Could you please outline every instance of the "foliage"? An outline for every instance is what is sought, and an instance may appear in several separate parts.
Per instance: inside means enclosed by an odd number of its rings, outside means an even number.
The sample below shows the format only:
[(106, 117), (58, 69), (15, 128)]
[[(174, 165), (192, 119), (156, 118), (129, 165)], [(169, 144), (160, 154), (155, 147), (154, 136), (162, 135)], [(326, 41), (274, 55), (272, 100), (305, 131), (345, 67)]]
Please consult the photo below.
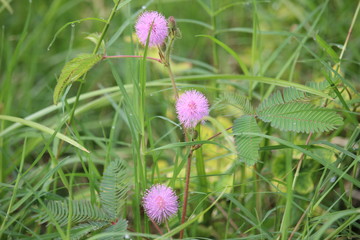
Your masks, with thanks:
[(255, 133), (260, 133), (260, 129), (256, 122), (256, 119), (252, 116), (245, 115), (235, 120), (233, 128), (233, 132), (235, 133), (235, 146), (236, 144), (239, 160), (244, 162), (248, 165), (254, 165), (259, 159), (259, 151), (260, 143), (262, 139), (260, 137), (244, 135), (248, 132)]
[[(76, 239), (125, 238), (164, 239), (179, 238), (179, 231), (184, 230), (184, 239), (354, 239), (360, 234), (359, 191), (359, 166), (360, 52), (359, 22), (360, 8), (358, 1), (329, 0), (278, 1), (248, 0), (186, 0), (166, 1), (154, 0), (90, 1), (84, 0), (22, 1), (0, 0), (0, 185), (0, 239)], [(179, 205), (184, 205), (183, 198), (189, 186), (189, 198), (184, 225), (181, 211), (166, 224), (153, 225), (145, 215), (142, 205), (143, 192), (154, 184), (164, 184), (173, 188), (179, 197)], [(210, 111), (204, 122), (186, 135), (176, 116), (175, 105), (176, 99), (171, 80), (172, 74), (179, 94), (192, 89), (203, 93), (209, 101)], [(139, 43), (134, 26), (139, 15), (145, 11), (157, 11), (172, 20), (169, 35), (183, 34), (181, 38), (169, 38), (165, 45), (148, 49)], [(189, 171), (189, 185), (185, 182)], [(169, 66), (162, 65), (164, 58)]]
[[(270, 122), (272, 127), (278, 128), (283, 131), (303, 132), (310, 133), (328, 131), (335, 129), (338, 126), (343, 124), (342, 118), (336, 113), (324, 108), (315, 106), (309, 103), (301, 102), (307, 98), (306, 94), (293, 88), (286, 88), (282, 93), (278, 91), (264, 101), (257, 107), (255, 116), (244, 115), (235, 120), (233, 130), (235, 137), (235, 143), (240, 161), (244, 161), (247, 165), (254, 165), (259, 160), (259, 145), (261, 141), (260, 137), (246, 135), (246, 133), (261, 133), (256, 121), (256, 117), (265, 122)], [(252, 109), (248, 102), (244, 97), (238, 96), (236, 97), (226, 97), (228, 104), (233, 105), (237, 103), (239, 104), (238, 108), (242, 109), (246, 113), (252, 113)]]
[(62, 93), (68, 85), (69, 85), (76, 81), (87, 72), (97, 63), (102, 60), (102, 55), (96, 54), (82, 54), (77, 57), (66, 63), (64, 67), (61, 72), (60, 76), (55, 87), (53, 97), (54, 104), (57, 104)]
[(126, 196), (130, 186), (130, 178), (127, 167), (123, 161), (117, 159), (111, 162), (109, 166), (105, 170), (100, 186), (100, 201), (101, 207), (98, 207), (87, 200), (59, 201), (49, 200), (40, 217), (40, 222), (43, 223), (47, 222), (64, 226), (70, 220), (72, 225), (76, 225), (73, 228), (72, 239), (80, 239), (92, 232), (103, 228), (105, 232), (125, 232), (127, 228), (127, 221), (120, 216)]

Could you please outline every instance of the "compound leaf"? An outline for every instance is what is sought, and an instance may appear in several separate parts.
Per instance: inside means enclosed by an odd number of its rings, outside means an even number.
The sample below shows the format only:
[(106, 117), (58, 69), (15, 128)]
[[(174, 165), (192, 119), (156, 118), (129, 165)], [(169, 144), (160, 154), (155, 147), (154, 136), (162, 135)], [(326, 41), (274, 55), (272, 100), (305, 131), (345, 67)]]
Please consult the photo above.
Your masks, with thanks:
[(270, 122), (272, 127), (274, 127), (284, 131), (305, 132), (305, 133), (330, 131), (336, 128), (336, 126), (341, 125), (343, 122), (341, 117), (337, 114), (324, 108), (318, 107), (311, 104), (299, 102), (291, 102), (272, 106), (264, 109), (257, 110), (257, 116), (265, 122)]
[[(79, 223), (91, 221), (111, 221), (110, 217), (105, 211), (98, 207), (92, 204), (88, 201), (73, 201), (72, 204), (72, 220), (71, 218), (72, 223)], [(59, 225), (63, 226), (67, 224), (69, 215), (69, 206), (68, 201), (49, 201), (47, 204), (47, 208), (52, 215), (53, 219), (59, 223)], [(41, 220), (42, 223), (47, 222), (51, 219), (45, 212)]]
[(262, 139), (257, 136), (252, 136), (242, 134), (244, 133), (261, 133), (259, 127), (256, 122), (256, 119), (252, 116), (245, 115), (235, 120), (233, 128), (233, 132), (235, 136), (235, 143), (238, 154), (239, 160), (244, 162), (248, 165), (252, 165), (256, 163), (259, 159), (259, 149), (260, 143)]
[(130, 187), (130, 178), (128, 169), (124, 162), (118, 159), (111, 162), (104, 172), (100, 187), (100, 198), (102, 207), (112, 218), (116, 218), (119, 214), (125, 198)]

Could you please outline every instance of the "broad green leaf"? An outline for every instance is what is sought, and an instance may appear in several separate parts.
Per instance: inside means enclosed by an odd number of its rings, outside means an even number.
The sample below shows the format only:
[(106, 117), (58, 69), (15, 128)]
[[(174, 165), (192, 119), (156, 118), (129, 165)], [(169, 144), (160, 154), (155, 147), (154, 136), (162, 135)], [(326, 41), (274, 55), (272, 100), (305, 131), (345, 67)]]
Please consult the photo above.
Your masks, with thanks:
[(233, 128), (233, 132), (235, 136), (235, 143), (238, 154), (239, 160), (244, 162), (248, 165), (252, 165), (256, 163), (259, 159), (259, 146), (262, 139), (259, 137), (255, 136), (243, 135), (243, 133), (251, 132), (252, 133), (260, 133), (260, 129), (256, 122), (256, 117), (245, 115), (235, 120)]
[(284, 131), (304, 132), (308, 133), (313, 132), (320, 132), (329, 131), (334, 129), (343, 123), (342, 119), (339, 115), (332, 111), (306, 103), (298, 102), (280, 103), (266, 106), (265, 107), (261, 105), (256, 111), (259, 118), (265, 122), (270, 122), (272, 127), (274, 127)]
[(77, 80), (83, 75), (87, 72), (97, 63), (102, 60), (102, 55), (84, 54), (83, 54), (79, 56), (66, 63), (63, 69), (62, 70), (56, 86), (55, 87), (53, 98), (54, 104), (57, 104), (62, 93), (67, 86)]
[[(312, 178), (312, 174), (313, 166), (317, 166), (317, 165), (316, 163), (315, 165), (313, 160), (305, 160), (302, 165), (301, 171), (299, 175), (296, 179), (295, 191), (301, 194), (307, 194), (311, 192), (314, 188), (314, 184)], [(285, 158), (281, 157), (279, 157), (274, 160), (271, 167), (273, 175), (277, 178), (282, 179), (286, 177), (286, 175)]]
[(313, 191), (314, 187), (314, 184), (312, 178), (312, 174), (310, 173), (300, 173), (296, 181), (295, 190), (297, 192), (304, 195), (309, 193)]

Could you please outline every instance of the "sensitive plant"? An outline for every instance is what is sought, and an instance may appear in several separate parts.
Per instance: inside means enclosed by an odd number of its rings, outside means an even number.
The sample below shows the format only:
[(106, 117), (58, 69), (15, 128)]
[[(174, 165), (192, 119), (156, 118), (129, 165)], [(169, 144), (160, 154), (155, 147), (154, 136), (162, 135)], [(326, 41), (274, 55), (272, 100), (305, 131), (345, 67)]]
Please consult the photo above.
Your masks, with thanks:
[[(298, 237), (320, 239), (327, 234), (328, 239), (340, 233), (349, 236), (354, 233), (349, 227), (357, 218), (357, 210), (352, 208), (351, 197), (341, 196), (333, 206), (327, 206), (323, 200), (339, 183), (344, 189), (349, 187), (341, 182), (359, 186), (356, 176), (356, 157), (353, 147), (359, 133), (358, 127), (352, 132), (348, 145), (341, 147), (320, 139), (339, 135), (344, 126), (356, 126), (355, 110), (344, 107), (357, 101), (341, 98), (345, 90), (339, 91), (344, 85), (350, 87), (339, 70), (341, 58), (317, 35), (316, 39), (333, 65), (323, 67), (330, 72), (321, 84), (311, 83), (304, 85), (281, 80), (281, 75), (272, 78), (251, 75), (242, 61), (232, 49), (215, 37), (219, 32), (208, 38), (213, 42), (214, 66), (220, 46), (234, 58), (245, 75), (207, 74), (175, 77), (171, 69), (170, 59), (174, 39), (180, 36), (175, 20), (172, 16), (166, 22), (165, 17), (153, 11), (142, 13), (134, 25), (140, 43), (145, 49), (144, 56), (130, 55), (107, 56), (105, 46), (99, 54), (107, 27), (95, 42), (94, 54), (83, 54), (67, 62), (61, 73), (54, 91), (54, 103), (58, 104), (56, 108), (69, 108), (68, 104), (74, 103), (68, 117), (67, 125), (71, 127), (62, 133), (51, 131), (27, 119), (21, 122), (52, 135), (46, 146), (53, 164), (47, 176), (55, 175), (53, 194), (37, 196), (37, 212), (42, 223), (50, 222), (59, 233), (47, 236), (67, 238), (106, 234), (123, 237), (127, 227), (134, 234), (158, 233), (165, 238), (173, 236), (205, 236), (223, 220), (224, 224), (216, 229), (222, 229), (210, 237), (220, 238), (257, 237), (270, 239)], [(116, 89), (105, 89), (100, 91), (101, 101), (90, 101), (90, 106), (104, 106), (110, 103), (117, 113), (111, 125), (115, 130), (118, 123), (124, 121), (129, 131), (126, 141), (131, 143), (123, 147), (129, 151), (112, 151), (125, 143), (117, 140), (118, 132), (111, 130), (105, 140), (90, 136), (100, 147), (88, 146), (86, 138), (76, 138), (79, 143), (63, 136), (81, 136), (90, 132), (86, 127), (77, 132), (75, 117), (90, 107), (76, 108), (83, 97), (89, 99), (98, 95), (81, 93), (85, 89), (80, 87), (74, 99), (67, 98), (70, 85), (92, 73), (89, 69), (96, 71), (105, 65), (105, 60), (109, 65), (118, 85)], [(72, 145), (91, 152), (89, 156), (95, 156), (104, 161), (105, 168), (102, 179), (91, 158), (78, 153), (78, 163), (82, 166), (84, 173), (64, 174), (61, 163), (57, 164), (58, 156), (66, 157), (71, 148), (63, 144), (64, 139)], [(178, 115), (179, 126), (174, 116), (162, 114), (153, 117), (147, 112), (150, 86), (155, 86), (166, 95), (166, 105)], [(133, 83), (125, 84), (111, 58), (121, 58), (140, 57), (139, 76), (134, 78)], [(154, 59), (168, 70), (169, 79), (149, 82), (146, 76), (153, 66), (145, 64), (147, 60), (155, 60), (146, 56), (146, 47), (156, 47), (159, 51), (159, 59)], [(218, 171), (208, 172), (209, 161), (202, 152), (204, 143), (225, 149), (227, 153), (213, 158), (229, 157), (231, 163), (224, 171), (219, 160)], [(82, 175), (86, 176), (91, 187), (90, 200), (87, 194), (79, 200), (73, 198), (72, 182)], [(152, 44), (156, 35), (155, 15), (164, 27), (165, 20), (167, 34), (161, 43)], [(153, 182), (167, 182), (184, 196), (181, 215), (176, 216), (180, 204), (173, 190), (165, 185), (156, 185), (146, 190)], [(205, 126), (217, 129), (217, 133), (205, 139), (201, 138), (204, 116), (208, 120)], [(225, 129), (216, 119), (208, 116), (210, 104), (213, 116), (227, 117), (233, 124)], [(133, 168), (123, 168), (114, 157), (120, 153), (127, 158)], [(245, 79), (257, 84), (249, 84), (249, 92), (245, 93), (236, 81)], [(171, 222), (165, 234), (157, 224), (171, 217)], [(299, 188), (299, 184), (311, 182), (311, 178), (316, 178), (320, 184), (311, 187)], [(163, 124), (158, 129), (152, 125), (160, 118), (173, 126), (172, 130)], [(164, 155), (173, 166), (166, 168), (158, 167)], [(70, 194), (60, 201), (49, 200), (62, 194), (62, 188)], [(256, 53), (254, 48), (252, 63), (253, 74), (257, 75)], [(195, 80), (211, 81), (219, 78), (219, 85), (207, 83), (197, 85)], [(48, 146), (54, 139), (60, 139), (60, 144), (56, 145), (54, 154)], [(12, 221), (7, 215), (1, 227), (2, 233)], [(129, 187), (127, 174), (133, 170), (134, 186)], [(336, 204), (340, 200), (350, 209), (341, 212)], [(211, 183), (229, 176), (226, 186)], [(344, 103), (343, 118), (333, 110)], [(139, 21), (150, 12), (155, 17), (150, 21)], [(10, 204), (8, 212), (14, 212), (22, 204)], [(324, 153), (329, 150), (338, 152), (327, 160)], [(327, 208), (329, 213), (323, 211), (324, 217), (319, 217), (315, 210)], [(179, 85), (181, 90), (199, 88), (178, 96)], [(51, 176), (42, 189), (51, 189)], [(278, 199), (274, 207), (261, 205)], [(292, 86), (274, 92), (274, 86)], [(255, 46), (258, 32), (254, 26), (253, 36)], [(224, 92), (224, 83), (235, 87)], [(138, 25), (144, 23), (143, 33), (138, 33)], [(153, 222), (148, 222), (142, 211), (141, 204), (145, 212)], [(125, 202), (125, 195), (130, 192), (132, 200)], [(0, 119), (17, 121), (18, 119), (0, 116)], [(113, 13), (118, 9), (120, 1), (115, 2)], [(178, 83), (194, 79), (194, 84)], [(30, 198), (26, 192), (20, 203)], [(345, 222), (341, 220), (352, 214), (351, 218)], [(223, 145), (219, 139), (226, 139), (227, 144)], [(101, 130), (106, 137), (106, 125)], [(311, 138), (319, 140), (314, 144), (310, 142)], [(61, 182), (60, 189), (55, 188), (57, 182)], [(330, 222), (334, 230), (328, 233)], [(190, 169), (192, 165), (196, 167), (196, 173)], [(307, 167), (311, 161), (318, 164)], [(172, 86), (172, 93), (165, 87)], [(85, 86), (86, 82), (82, 81), (79, 86)], [(30, 190), (37, 191), (40, 185)], [(185, 178), (181, 170), (185, 167)], [(191, 209), (192, 217), (188, 219), (189, 213)], [(324, 219), (331, 219), (325, 225)], [(294, 223), (292, 218), (301, 220)], [(202, 232), (204, 226), (209, 228)], [(306, 133), (305, 146), (303, 139)], [(277, 176), (273, 180), (271, 174)], [(73, 171), (77, 171), (75, 164)]]

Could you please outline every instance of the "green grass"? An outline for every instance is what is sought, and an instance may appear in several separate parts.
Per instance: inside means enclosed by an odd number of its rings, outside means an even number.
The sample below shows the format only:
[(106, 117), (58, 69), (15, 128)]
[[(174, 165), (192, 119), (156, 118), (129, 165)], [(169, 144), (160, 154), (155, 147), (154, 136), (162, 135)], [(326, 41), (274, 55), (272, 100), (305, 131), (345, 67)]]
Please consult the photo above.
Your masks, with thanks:
[[(72, 239), (76, 231), (72, 205), (83, 199), (101, 208), (100, 196), (103, 173), (116, 158), (128, 162), (131, 186), (119, 217), (128, 221), (127, 234), (134, 239), (177, 239), (183, 229), (185, 238), (220, 239), (356, 239), (360, 236), (359, 125), (360, 53), (359, 2), (338, 0), (319, 1), (259, 0), (154, 0), (88, 1), (84, 0), (24, 1), (0, 0), (0, 239)], [(233, 94), (245, 97), (256, 107), (275, 92), (290, 86), (311, 96), (307, 101), (342, 115), (343, 124), (333, 131), (312, 134), (284, 132), (256, 117), (261, 133), (247, 132), (241, 133), (247, 139), (254, 137), (262, 139), (258, 153), (259, 158), (253, 167), (238, 159), (234, 140), (239, 134), (227, 129), (244, 113), (239, 106), (218, 107), (214, 104), (223, 96)], [(167, 17), (174, 16), (183, 36), (175, 41), (171, 53), (171, 67), (180, 93), (189, 89), (196, 89), (207, 95), (212, 108), (205, 124), (197, 127), (199, 137), (187, 142), (176, 115), (173, 86), (167, 70), (160, 62), (147, 61), (146, 57), (159, 58), (157, 50), (140, 45), (135, 35), (134, 24), (143, 7), (161, 12)], [(160, 224), (161, 234), (145, 214), (141, 205), (143, 192), (155, 183), (162, 183), (174, 188), (179, 196), (180, 208), (178, 214), (169, 220), (168, 225)], [(85, 75), (70, 82), (58, 96), (58, 105), (52, 104), (55, 87), (65, 64), (81, 54), (134, 55), (144, 57), (104, 59), (84, 71)], [(67, 201), (69, 213), (66, 225), (62, 226), (47, 204), (50, 200)], [(191, 151), (190, 191), (187, 209), (187, 221), (180, 223), (188, 156)], [(124, 232), (106, 231), (101, 228), (84, 237), (89, 239), (122, 238)], [(40, 223), (40, 216), (48, 215), (48, 223)], [(202, 144), (201, 149), (194, 149), (195, 144)], [(216, 132), (221, 134), (209, 140)]]

